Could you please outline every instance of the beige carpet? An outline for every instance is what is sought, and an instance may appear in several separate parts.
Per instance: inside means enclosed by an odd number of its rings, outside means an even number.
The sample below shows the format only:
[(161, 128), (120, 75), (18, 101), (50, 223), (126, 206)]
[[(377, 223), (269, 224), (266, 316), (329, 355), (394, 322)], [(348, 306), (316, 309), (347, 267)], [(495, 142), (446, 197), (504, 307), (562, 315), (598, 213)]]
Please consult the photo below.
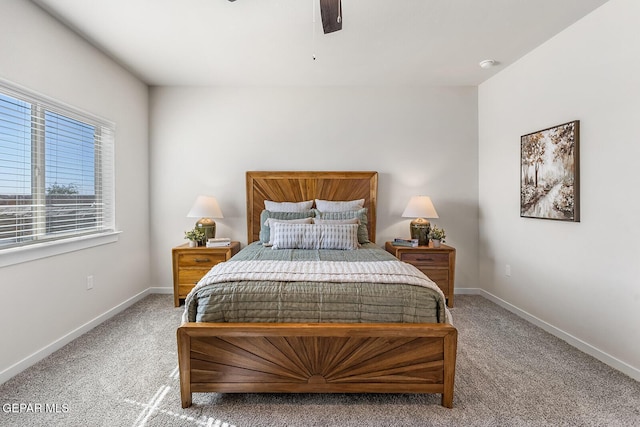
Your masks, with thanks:
[(640, 384), (479, 296), (457, 296), (453, 315), (459, 334), (458, 361), (453, 410), (440, 407), (440, 395), (382, 394), (333, 395), (251, 394), (194, 394), (194, 407), (184, 410), (180, 406), (175, 330), (180, 322), (181, 309), (173, 307), (172, 295), (152, 295), (76, 340), (41, 362), (0, 386), (0, 426), (362, 426), (640, 426)]

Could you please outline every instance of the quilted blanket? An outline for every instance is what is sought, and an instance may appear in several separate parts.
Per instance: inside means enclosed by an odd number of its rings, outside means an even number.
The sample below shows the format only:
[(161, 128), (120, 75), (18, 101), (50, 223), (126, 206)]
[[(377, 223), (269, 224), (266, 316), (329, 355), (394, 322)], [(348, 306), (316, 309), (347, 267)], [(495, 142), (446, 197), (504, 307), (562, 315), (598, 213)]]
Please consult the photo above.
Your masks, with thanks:
[(437, 286), (414, 266), (374, 253), (373, 261), (329, 261), (307, 260), (310, 254), (300, 254), (303, 260), (285, 260), (261, 259), (251, 256), (218, 264), (204, 277), (186, 298), (183, 321), (226, 322), (390, 322), (452, 323), (445, 302), (445, 297)]

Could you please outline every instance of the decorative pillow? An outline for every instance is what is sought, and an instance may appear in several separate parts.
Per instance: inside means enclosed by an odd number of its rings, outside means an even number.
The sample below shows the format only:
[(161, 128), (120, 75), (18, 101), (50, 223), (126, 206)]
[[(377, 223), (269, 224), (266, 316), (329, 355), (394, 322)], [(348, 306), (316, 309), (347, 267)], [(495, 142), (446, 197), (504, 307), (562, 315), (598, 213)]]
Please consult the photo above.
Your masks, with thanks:
[(277, 202), (266, 200), (264, 202), (266, 210), (274, 212), (301, 212), (308, 211), (312, 208), (313, 204), (313, 200), (300, 202)]
[(312, 224), (314, 219), (313, 217), (309, 217), (297, 219), (281, 219), (275, 218), (269, 217), (271, 218), (267, 218), (264, 224), (266, 226), (271, 226), (275, 223), (282, 222), (296, 223), (303, 224)]
[[(262, 224), (270, 229), (275, 223), (287, 223), (308, 224), (312, 224), (313, 222), (313, 218), (311, 217), (306, 217), (308, 218), (294, 219), (288, 220), (272, 218), (267, 218), (264, 224)], [(271, 235), (270, 235), (268, 243), (272, 244), (271, 238), (272, 239)]]
[(318, 224), (360, 224), (360, 220), (359, 219), (354, 217), (355, 218), (343, 219), (323, 219), (313, 218), (311, 223)]
[(358, 210), (338, 212), (322, 212), (316, 209), (312, 210), (314, 213), (314, 217), (321, 220), (342, 220), (356, 218), (360, 221), (358, 228), (358, 239), (360, 244), (370, 242), (368, 235), (368, 231), (367, 226), (368, 222), (367, 215), (367, 208), (363, 208)]
[(347, 201), (331, 201), (325, 200), (315, 199), (316, 209), (322, 212), (341, 212), (362, 209), (364, 205), (364, 199), (355, 200)]
[(259, 238), (262, 243), (268, 243), (270, 240), (270, 227), (266, 225), (267, 219), (271, 218), (285, 220), (289, 220), (307, 218), (311, 218), (314, 216), (314, 212), (310, 210), (303, 212), (274, 212), (266, 210), (262, 210), (260, 217), (261, 230), (260, 228)]
[(273, 224), (271, 232), (272, 236), (273, 249), (328, 249), (351, 250), (359, 248), (357, 233), (358, 224), (298, 224), (281, 222)]

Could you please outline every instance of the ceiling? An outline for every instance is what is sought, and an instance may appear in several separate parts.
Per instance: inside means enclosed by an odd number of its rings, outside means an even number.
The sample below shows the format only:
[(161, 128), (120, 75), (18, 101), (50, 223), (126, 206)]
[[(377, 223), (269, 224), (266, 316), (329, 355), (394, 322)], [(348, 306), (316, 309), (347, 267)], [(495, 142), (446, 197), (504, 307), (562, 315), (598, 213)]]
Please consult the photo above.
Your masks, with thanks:
[[(607, 1), (603, 0), (342, 0), (343, 30), (324, 35), (317, 0), (120, 0), (32, 0), (130, 70), (149, 85), (266, 86), (294, 85), (311, 86), (337, 85), (364, 86), (478, 85)], [(491, 69), (481, 69), (477, 63), (490, 58), (500, 63)]]

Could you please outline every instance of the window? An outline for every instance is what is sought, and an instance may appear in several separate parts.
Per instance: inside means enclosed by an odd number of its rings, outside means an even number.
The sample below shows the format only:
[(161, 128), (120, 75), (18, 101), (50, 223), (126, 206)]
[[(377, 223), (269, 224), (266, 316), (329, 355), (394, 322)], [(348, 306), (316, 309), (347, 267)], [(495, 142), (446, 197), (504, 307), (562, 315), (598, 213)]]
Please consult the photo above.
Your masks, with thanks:
[(0, 83), (0, 250), (8, 248), (61, 239), (111, 231), (115, 229), (113, 182), (113, 156), (114, 126), (110, 123), (25, 90)]

